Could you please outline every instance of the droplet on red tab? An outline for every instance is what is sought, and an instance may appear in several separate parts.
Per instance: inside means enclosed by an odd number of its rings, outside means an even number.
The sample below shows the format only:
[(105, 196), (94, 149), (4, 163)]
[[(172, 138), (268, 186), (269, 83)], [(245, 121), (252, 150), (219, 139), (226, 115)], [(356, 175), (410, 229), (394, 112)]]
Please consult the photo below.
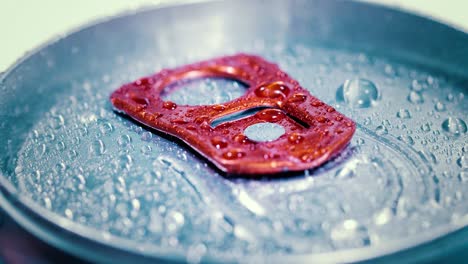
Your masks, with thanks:
[(226, 148), (228, 146), (228, 142), (223, 138), (219, 137), (215, 137), (211, 139), (211, 142), (214, 147), (215, 145), (215, 148), (220, 149)]
[(310, 104), (315, 107), (319, 107), (324, 105), (324, 103), (320, 101), (315, 101)]
[(319, 116), (315, 118), (318, 122), (323, 123), (325, 123), (327, 120), (328, 119), (323, 116)]
[(145, 106), (149, 105), (149, 100), (146, 98), (136, 96), (132, 96), (131, 99), (133, 101), (138, 104), (147, 107)]
[(271, 83), (259, 86), (255, 91), (255, 93), (258, 97), (269, 98), (278, 98), (283, 97), (284, 99), (288, 95), (290, 90), (288, 86), (282, 82), (275, 82)]
[(293, 95), (287, 100), (290, 102), (297, 103), (301, 103), (305, 101), (307, 97), (305, 94), (298, 93)]
[(172, 120), (173, 123), (180, 124), (186, 124), (189, 122), (187, 120), (181, 119), (176, 119)]
[(196, 124), (202, 124), (202, 123), (207, 121), (209, 118), (206, 116), (199, 116), (195, 118), (194, 121)]
[(226, 106), (222, 105), (215, 105), (211, 107), (213, 108), (212, 109), (216, 110), (217, 111), (222, 111), (226, 109)]
[(301, 161), (303, 162), (307, 162), (313, 159), (314, 157), (313, 153), (311, 152), (307, 152), (303, 153), (300, 157)]
[(265, 121), (272, 122), (276, 122), (282, 119), (286, 116), (281, 110), (277, 109), (268, 109), (260, 111), (258, 114), (257, 114), (260, 119)]
[(243, 144), (252, 143), (252, 141), (246, 136), (242, 134), (239, 134), (235, 136), (234, 139), (235, 142)]
[(144, 86), (149, 85), (154, 83), (154, 82), (152, 78), (142, 78), (140, 79), (135, 81), (134, 84), (138, 86)]
[(289, 134), (288, 141), (293, 144), (297, 144), (301, 143), (304, 139), (300, 134), (296, 133), (292, 133), (290, 136)]
[(222, 154), (225, 159), (232, 160), (239, 159), (245, 156), (246, 154), (246, 153), (239, 150), (238, 150), (232, 149), (234, 150), (230, 150)]
[(281, 157), (281, 155), (277, 153), (270, 153), (266, 154), (262, 157), (266, 160), (277, 159)]
[(167, 101), (163, 103), (163, 108), (170, 110), (173, 110), (177, 108), (177, 104), (174, 104), (176, 103), (169, 101)]

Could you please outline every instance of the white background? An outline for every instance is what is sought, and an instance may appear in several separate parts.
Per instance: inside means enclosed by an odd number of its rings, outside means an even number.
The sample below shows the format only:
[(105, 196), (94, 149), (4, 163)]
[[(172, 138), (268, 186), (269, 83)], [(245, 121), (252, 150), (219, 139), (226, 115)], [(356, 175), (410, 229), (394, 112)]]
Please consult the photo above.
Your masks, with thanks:
[[(143, 6), (170, 2), (170, 0), (53, 0), (0, 0), (0, 72), (4, 70), (27, 52), (53, 38), (61, 35), (99, 18), (114, 15), (121, 12), (142, 7)], [(463, 29), (468, 33), (468, 0), (366, 0), (366, 1), (393, 6), (428, 16)]]

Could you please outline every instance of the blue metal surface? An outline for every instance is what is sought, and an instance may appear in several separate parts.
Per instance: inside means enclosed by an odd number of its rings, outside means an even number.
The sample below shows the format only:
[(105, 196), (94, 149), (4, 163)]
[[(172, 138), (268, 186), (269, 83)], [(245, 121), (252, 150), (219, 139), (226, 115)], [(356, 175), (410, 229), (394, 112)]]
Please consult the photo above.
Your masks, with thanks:
[[(468, 193), (467, 98), (468, 34), (420, 17), (376, 6), (346, 1), (279, 1), (210, 1), (144, 11), (88, 27), (39, 49), (6, 72), (0, 83), (0, 133), (1, 205), (26, 230), (56, 246), (81, 257), (101, 261), (234, 261), (265, 262), (356, 261), (360, 260), (389, 261), (403, 258), (409, 262), (439, 258), (466, 250), (468, 214), (466, 199)], [(220, 174), (203, 159), (172, 138), (140, 126), (113, 112), (106, 97), (121, 84), (164, 68), (235, 52), (256, 53), (278, 63), (312, 93), (354, 119), (360, 125), (352, 144), (338, 157), (319, 169), (295, 175), (286, 175), (278, 180), (230, 178)], [(196, 104), (228, 101), (237, 96), (243, 89), (234, 83), (209, 80), (200, 85), (188, 84), (172, 96), (183, 102)]]

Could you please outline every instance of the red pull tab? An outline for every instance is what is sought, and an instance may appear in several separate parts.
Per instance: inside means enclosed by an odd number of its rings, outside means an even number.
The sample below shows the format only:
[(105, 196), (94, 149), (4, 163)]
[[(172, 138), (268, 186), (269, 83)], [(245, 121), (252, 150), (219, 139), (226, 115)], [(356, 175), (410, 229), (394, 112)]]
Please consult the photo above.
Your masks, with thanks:
[[(260, 57), (244, 54), (239, 54), (200, 62), (173, 69), (167, 69), (153, 75), (122, 86), (109, 97), (116, 109), (124, 112), (134, 119), (148, 126), (177, 137), (199, 152), (224, 172), (239, 174), (270, 174), (287, 171), (299, 171), (316, 167), (324, 163), (347, 145), (355, 131), (355, 123), (351, 120), (313, 96), (274, 64), (268, 62)], [(246, 84), (250, 87), (242, 97), (223, 104), (198, 106), (180, 105), (160, 99), (164, 88), (178, 81), (204, 77), (220, 77), (234, 79)], [(276, 140), (269, 142), (256, 142), (248, 139), (243, 133), (246, 128), (254, 124), (263, 122), (276, 123), (284, 127), (285, 133)], [(227, 115), (257, 107), (269, 107), (249, 117), (223, 123), (215, 127), (209, 125), (215, 120)]]

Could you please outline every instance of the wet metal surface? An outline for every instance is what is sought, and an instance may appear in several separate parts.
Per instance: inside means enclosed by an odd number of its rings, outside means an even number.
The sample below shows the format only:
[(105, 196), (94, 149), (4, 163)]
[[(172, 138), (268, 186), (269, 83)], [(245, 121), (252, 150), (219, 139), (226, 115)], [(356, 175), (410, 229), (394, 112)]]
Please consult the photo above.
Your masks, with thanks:
[[(466, 72), (460, 70), (468, 64), (463, 58), (468, 37), (464, 34), (412, 16), (356, 3), (317, 1), (320, 12), (308, 1), (274, 1), (267, 6), (262, 2), (243, 1), (191, 5), (160, 11), (156, 10), (122, 18), (87, 29), (45, 48), (8, 72), (0, 87), (0, 111), (6, 114), (0, 122), (3, 149), (1, 161), (3, 190), (3, 203), (21, 199), (7, 210), (25, 213), (24, 205), (34, 211), (27, 211), (23, 220), (34, 225), (54, 225), (85, 238), (85, 242), (76, 244), (87, 258), (100, 258), (106, 255), (86, 250), (96, 241), (131, 255), (190, 260), (194, 262), (204, 259), (229, 260), (255, 260), (266, 255), (303, 261), (315, 259), (355, 260), (378, 256), (420, 244), (467, 225), (468, 166), (467, 121), (468, 112)], [(213, 169), (208, 162), (173, 138), (141, 126), (114, 112), (107, 99), (115, 87), (161, 69), (237, 52), (255, 53), (275, 62), (315, 96), (353, 119), (358, 125), (353, 141), (338, 157), (319, 168), (277, 179), (257, 179), (229, 178)], [(231, 81), (208, 80), (197, 84), (189, 84), (167, 97), (181, 104), (202, 104), (223, 103), (239, 96), (244, 88)], [(268, 21), (239, 20), (238, 14), (253, 15), (258, 8), (272, 15), (287, 11), (287, 16), (270, 15)], [(405, 22), (413, 22), (423, 29), (409, 34), (386, 27), (390, 20), (394, 28)], [(357, 9), (383, 19), (371, 25), (365, 18), (352, 15)], [(364, 34), (350, 27), (345, 33), (340, 25), (351, 19), (366, 29)], [(463, 245), (467, 235), (449, 236), (452, 247)], [(420, 36), (424, 28), (431, 28), (434, 42), (421, 43), (427, 36)], [(161, 14), (169, 17), (177, 12), (177, 17), (163, 28)], [(416, 249), (408, 259), (427, 255), (427, 251)], [(451, 40), (443, 53), (438, 49), (444, 40)], [(200, 25), (188, 23), (194, 16), (200, 19)], [(157, 30), (148, 30), (147, 24), (154, 25)], [(27, 218), (40, 212), (40, 218)], [(225, 34), (234, 28), (237, 34)]]

